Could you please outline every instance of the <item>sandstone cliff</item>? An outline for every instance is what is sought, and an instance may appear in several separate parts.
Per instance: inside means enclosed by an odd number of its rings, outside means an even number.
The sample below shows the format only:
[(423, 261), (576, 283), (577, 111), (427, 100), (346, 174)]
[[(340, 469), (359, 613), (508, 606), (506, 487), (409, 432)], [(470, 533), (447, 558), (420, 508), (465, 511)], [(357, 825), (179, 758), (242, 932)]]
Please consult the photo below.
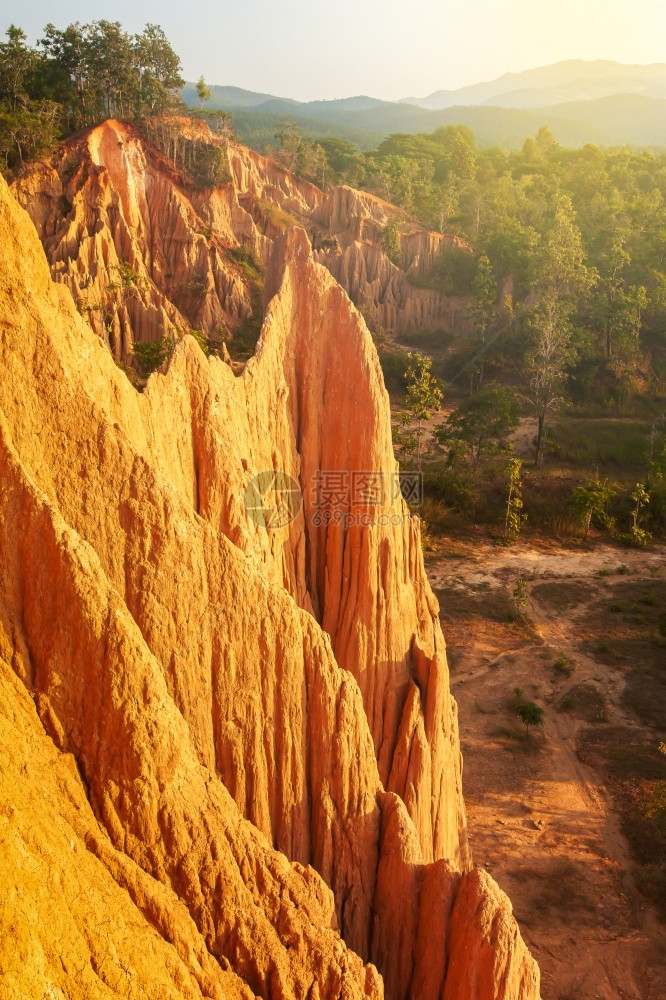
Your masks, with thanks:
[[(451, 330), (465, 330), (468, 323), (464, 301), (457, 297), (450, 297), (430, 288), (418, 286), (412, 279), (427, 276), (437, 255), (444, 247), (462, 244), (455, 238), (427, 231), (394, 206), (370, 194), (344, 186), (332, 189), (314, 219), (322, 229), (314, 228), (313, 237), (317, 260), (326, 266), (378, 331), (394, 335), (417, 329), (445, 328)], [(382, 249), (382, 232), (391, 222), (399, 231), (400, 259), (395, 265)]]
[[(91, 968), (108, 995), (126, 995), (129, 979), (139, 995), (380, 997), (459, 998), (538, 998), (538, 972), (522, 944), (507, 900), (485, 875), (463, 873), (468, 863), (457, 729), (437, 611), (423, 572), (418, 531), (399, 496), (382, 506), (392, 518), (386, 525), (315, 524), (311, 485), (321, 471), (394, 473), (387, 400), (370, 336), (342, 290), (312, 259), (305, 234), (293, 230), (277, 241), (268, 272), (269, 307), (258, 350), (240, 378), (185, 337), (165, 374), (152, 376), (144, 393), (138, 395), (76, 310), (68, 290), (53, 283), (33, 229), (1, 185), (2, 268), (0, 276), (0, 630), (4, 826), (10, 864), (1, 868), (4, 925), (24, 942), (25, 962), (1, 949), (0, 984), (40, 998), (47, 989), (84, 997)], [(282, 469), (300, 483), (304, 506), (290, 523), (271, 531), (248, 517), (241, 498), (253, 474)], [(107, 909), (122, 895), (108, 932), (91, 923), (91, 910)], [(101, 962), (100, 947), (114, 936), (113, 962)], [(36, 861), (34, 831), (41, 829), (45, 845)], [(130, 936), (142, 944), (140, 960), (129, 955)], [(59, 890), (45, 895), (40, 872)], [(355, 379), (356, 407), (349, 398), (349, 375)]]
[(191, 329), (200, 329), (210, 336), (222, 327), (234, 329), (251, 314), (251, 298), (239, 268), (225, 255), (224, 246), (230, 240), (234, 214), (239, 216), (235, 224), (243, 232), (243, 214), (229, 186), (215, 192), (216, 231), (213, 239), (175, 173), (149, 151), (132, 131), (118, 123), (110, 122), (65, 145), (51, 161), (37, 164), (13, 186), (18, 200), (28, 209), (47, 253), (54, 278), (66, 284), (93, 328), (110, 345), (116, 358), (128, 361), (134, 342), (151, 341), (170, 335), (178, 338)]
[[(13, 186), (14, 194), (33, 219), (49, 260), (54, 279), (67, 285), (92, 327), (110, 346), (117, 360), (131, 361), (133, 343), (181, 336), (194, 328), (215, 342), (238, 331), (260, 307), (260, 299), (234, 251), (241, 245), (267, 264), (273, 240), (296, 221), (306, 229), (316, 249), (316, 259), (325, 265), (377, 329), (394, 334), (425, 327), (465, 328), (465, 303), (428, 288), (415, 287), (407, 275), (424, 276), (442, 246), (456, 241), (423, 229), (398, 209), (369, 194), (341, 186), (326, 194), (306, 181), (297, 178), (271, 160), (234, 143), (226, 148), (231, 181), (218, 187), (199, 189), (184, 172), (173, 169), (132, 127), (111, 120), (66, 144), (50, 160), (31, 166)], [(381, 232), (390, 221), (398, 224), (401, 232), (401, 267), (394, 266), (381, 248)], [(217, 138), (206, 131), (201, 140), (216, 144)]]

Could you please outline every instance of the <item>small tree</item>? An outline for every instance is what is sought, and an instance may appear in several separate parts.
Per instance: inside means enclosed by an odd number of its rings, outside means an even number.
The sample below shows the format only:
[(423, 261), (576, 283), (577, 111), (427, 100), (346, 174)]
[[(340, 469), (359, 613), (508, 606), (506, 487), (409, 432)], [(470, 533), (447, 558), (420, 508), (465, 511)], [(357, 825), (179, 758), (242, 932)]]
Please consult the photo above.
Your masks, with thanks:
[(211, 100), (211, 92), (205, 81), (204, 76), (201, 74), (196, 84), (196, 88), (197, 96), (199, 100), (200, 108), (203, 109), (203, 105)]
[(134, 343), (132, 349), (135, 361), (140, 375), (146, 377), (163, 366), (172, 356), (175, 346), (173, 338), (169, 336), (164, 336), (156, 341)]
[(405, 376), (407, 384), (406, 409), (417, 422), (416, 436), (417, 440), (417, 459), (418, 469), (421, 469), (423, 426), (424, 421), (429, 420), (433, 414), (441, 409), (443, 398), (443, 392), (440, 382), (432, 373), (432, 359), (419, 354), (410, 352), (407, 356), (408, 360)]
[(597, 474), (594, 480), (575, 487), (571, 494), (570, 501), (581, 521), (584, 527), (585, 537), (587, 538), (593, 516), (605, 527), (608, 522), (607, 506), (617, 493), (617, 486), (607, 480), (600, 480)]
[(523, 512), (522, 487), (522, 478), (521, 474), (522, 462), (518, 459), (511, 459), (507, 467), (509, 479), (509, 483), (505, 519), (505, 541), (515, 540), (520, 532), (521, 528), (526, 516)]
[(394, 446), (406, 457), (413, 455), (417, 450), (417, 445), (416, 432), (411, 426), (412, 416), (409, 411), (400, 411), (396, 416), (396, 420), (393, 430), (393, 438)]
[(35, 52), (28, 47), (26, 34), (22, 29), (12, 24), (5, 33), (7, 38), (7, 42), (0, 42), (0, 100), (6, 100), (11, 111), (15, 112), (22, 101), (26, 101), (25, 84), (28, 77), (35, 64)]
[(523, 616), (528, 602), (528, 594), (527, 581), (523, 578), (519, 578), (516, 582), (512, 595), (514, 606), (517, 613), (521, 616)]
[(531, 266), (533, 287), (537, 294), (537, 301), (528, 313), (532, 347), (528, 355), (528, 364), (531, 372), (529, 394), (537, 420), (536, 465), (541, 465), (549, 415), (562, 399), (566, 382), (567, 368), (574, 359), (572, 316), (580, 296), (591, 289), (597, 274), (585, 267), (585, 256), (581, 234), (575, 223), (575, 213), (570, 199), (563, 195), (556, 195), (553, 202), (549, 222), (532, 257)]
[(284, 118), (281, 122), (279, 130), (275, 133), (275, 137), (280, 143), (280, 150), (277, 156), (282, 165), (292, 171), (297, 171), (301, 159), (305, 141), (300, 128), (296, 123)]
[(629, 539), (630, 543), (639, 547), (646, 547), (651, 537), (650, 533), (640, 525), (641, 515), (641, 508), (646, 507), (650, 501), (650, 493), (643, 484), (637, 483), (631, 494), (631, 499), (634, 505), (632, 512), (632, 525), (630, 530)]
[(572, 360), (573, 354), (571, 346), (572, 330), (569, 320), (555, 296), (543, 299), (533, 310), (530, 319), (534, 341), (534, 345), (527, 358), (530, 375), (528, 394), (537, 422), (535, 465), (541, 467), (549, 415), (562, 401), (568, 363)]
[(543, 726), (545, 711), (533, 702), (528, 701), (519, 703), (517, 707), (516, 714), (526, 728), (526, 733), (529, 737), (529, 727), (532, 726), (536, 727)]
[(509, 389), (494, 385), (483, 387), (466, 400), (448, 417), (446, 425), (437, 431), (436, 436), (441, 443), (460, 442), (466, 446), (470, 459), (477, 464), (483, 452), (496, 452), (506, 449), (506, 437), (519, 423), (519, 403), (514, 393)]
[(478, 261), (477, 268), (472, 284), (473, 296), (471, 310), (474, 326), (474, 346), (476, 350), (476, 357), (471, 368), (472, 390), (481, 388), (483, 384), (485, 361), (485, 354), (492, 326), (497, 314), (497, 283), (493, 269), (489, 259), (486, 254), (482, 254)]

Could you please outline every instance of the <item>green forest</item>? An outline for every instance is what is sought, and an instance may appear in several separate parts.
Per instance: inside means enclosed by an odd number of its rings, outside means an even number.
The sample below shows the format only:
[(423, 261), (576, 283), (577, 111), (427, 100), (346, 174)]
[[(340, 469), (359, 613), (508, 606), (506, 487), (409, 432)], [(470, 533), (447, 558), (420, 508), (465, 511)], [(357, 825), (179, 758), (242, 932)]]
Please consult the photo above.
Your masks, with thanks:
[[(526, 491), (524, 516), (550, 530), (592, 524), (640, 544), (645, 540), (640, 513), (660, 533), (666, 521), (666, 400), (664, 380), (666, 376), (666, 155), (634, 148), (561, 148), (545, 126), (517, 152), (477, 148), (473, 134), (465, 126), (446, 126), (429, 135), (392, 135), (373, 152), (359, 153), (345, 140), (307, 137), (287, 122), (276, 136), (282, 162), (320, 185), (345, 183), (370, 192), (406, 210), (404, 220), (386, 227), (383, 248), (399, 264), (401, 232), (409, 232), (413, 217), (430, 229), (459, 237), (459, 244), (443, 249), (428, 275), (409, 276), (414, 285), (464, 297), (472, 331), (464, 338), (452, 338), (447, 330), (422, 330), (403, 336), (401, 345), (430, 360), (429, 378), (444, 389), (444, 407), (455, 407), (444, 427), (430, 437), (422, 459), (431, 496), (442, 501), (432, 512), (437, 519), (444, 508), (480, 522), (500, 523), (509, 478), (507, 464), (508, 442), (523, 416), (533, 421), (532, 472)], [(388, 386), (399, 399), (417, 384), (403, 353), (378, 329), (376, 336)], [(404, 464), (421, 454), (422, 421), (409, 406), (399, 414), (395, 445)], [(563, 471), (578, 481), (590, 473), (589, 496), (582, 499)], [(639, 478), (645, 494), (633, 501)], [(440, 407), (424, 407), (428, 418)]]
[(87, 24), (73, 24), (62, 30), (49, 23), (36, 47), (29, 46), (23, 29), (12, 25), (7, 31), (6, 40), (0, 43), (0, 161), (6, 172), (48, 151), (58, 140), (110, 117), (139, 119), (163, 114), (173, 106), (177, 89), (183, 85), (179, 60), (160, 26), (148, 24), (141, 34), (131, 35), (124, 31), (120, 23), (101, 20)]

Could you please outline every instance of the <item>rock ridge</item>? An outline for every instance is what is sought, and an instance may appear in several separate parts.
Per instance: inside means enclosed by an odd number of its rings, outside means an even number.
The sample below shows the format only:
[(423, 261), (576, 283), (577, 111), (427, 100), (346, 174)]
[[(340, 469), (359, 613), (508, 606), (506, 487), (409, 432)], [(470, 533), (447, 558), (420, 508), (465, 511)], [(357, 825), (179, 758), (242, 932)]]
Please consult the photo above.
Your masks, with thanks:
[[(440, 248), (460, 243), (455, 238), (428, 232), (406, 214), (373, 195), (344, 186), (326, 192), (288, 172), (276, 162), (234, 142), (225, 146), (231, 181), (219, 186), (201, 189), (167, 163), (131, 125), (111, 120), (66, 143), (54, 156), (30, 166), (13, 185), (13, 193), (32, 218), (46, 252), (54, 279), (67, 285), (94, 330), (109, 344), (117, 361), (130, 362), (133, 344), (170, 336), (178, 339), (193, 328), (214, 341), (237, 334), (257, 310), (256, 296), (235, 250), (245, 248), (266, 264), (274, 241), (290, 224), (304, 227), (315, 247), (315, 258), (326, 266), (377, 330), (394, 335), (425, 327), (465, 330), (469, 324), (464, 300), (413, 284), (409, 276), (426, 276)], [(395, 267), (382, 249), (382, 232), (390, 222), (400, 226), (401, 266)], [(203, 128), (203, 141), (214, 143), (222, 141)]]
[[(30, 808), (7, 828), (25, 846), (32, 814), (49, 831), (74, 809), (86, 819), (73, 841), (95, 873), (96, 900), (125, 889), (129, 899), (118, 927), (118, 949), (126, 948), (126, 927), (136, 924), (156, 967), (134, 970), (146, 996), (163, 968), (161, 995), (375, 997), (539, 998), (538, 973), (520, 938), (508, 901), (483, 872), (469, 871), (455, 705), (451, 697), (437, 609), (423, 572), (418, 526), (399, 497), (388, 505), (397, 525), (315, 525), (309, 486), (318, 472), (395, 472), (386, 395), (372, 342), (361, 317), (329, 273), (314, 262), (305, 233), (292, 229), (276, 241), (266, 279), (271, 298), (257, 351), (240, 376), (185, 336), (164, 375), (156, 373), (138, 395), (76, 310), (68, 289), (53, 281), (34, 229), (0, 182), (3, 266), (0, 275), (0, 641), (0, 720), (19, 720), (17, 753), (46, 762), (28, 780)], [(1, 950), (0, 975), (37, 995), (47, 980), (67, 996), (84, 995), (71, 965), (59, 964), (45, 905), (27, 876), (0, 869), (39, 913), (44, 962), (21, 973)], [(300, 482), (305, 506), (291, 523), (271, 532), (248, 518), (241, 499), (254, 474), (279, 468)], [(339, 434), (340, 419), (350, 419), (348, 372), (355, 371), (363, 424), (350, 436)], [(87, 927), (85, 908), (73, 896), (64, 902), (72, 926)], [(67, 871), (63, 844), (50, 832), (47, 841), (57, 871)], [(36, 787), (48, 771), (50, 795), (40, 812)], [(75, 955), (94, 969), (93, 942), (87, 940)], [(97, 972), (109, 996), (124, 994), (115, 979)], [(21, 773), (20, 756), (10, 754), (10, 773)]]

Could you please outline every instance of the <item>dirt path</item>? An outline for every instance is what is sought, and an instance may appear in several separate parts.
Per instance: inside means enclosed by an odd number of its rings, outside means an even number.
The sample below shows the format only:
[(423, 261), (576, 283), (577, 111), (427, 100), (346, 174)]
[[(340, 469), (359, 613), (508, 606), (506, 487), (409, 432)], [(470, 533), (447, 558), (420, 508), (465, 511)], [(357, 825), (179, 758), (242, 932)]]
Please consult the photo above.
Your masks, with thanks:
[[(602, 663), (598, 651), (585, 643), (591, 609), (610, 599), (616, 586), (653, 586), (666, 578), (666, 550), (639, 551), (600, 546), (588, 552), (559, 550), (555, 552), (486, 546), (476, 550), (470, 558), (440, 559), (428, 567), (430, 580), (439, 597), (451, 664), (452, 690), (458, 701), (465, 770), (463, 779), (475, 862), (486, 866), (510, 896), (527, 941), (541, 965), (543, 1000), (662, 1000), (666, 995), (665, 959), (666, 932), (633, 881), (631, 854), (598, 772), (580, 761), (576, 750), (578, 734), (597, 719), (616, 725), (637, 727), (637, 719), (623, 702), (628, 667), (622, 658)], [(512, 699), (516, 688), (546, 708), (544, 731), (526, 740), (516, 722)], [(518, 578), (526, 580), (528, 597), (524, 615), (529, 624), (509, 620), (513, 587)], [(576, 711), (558, 710), (570, 691), (576, 691)]]

